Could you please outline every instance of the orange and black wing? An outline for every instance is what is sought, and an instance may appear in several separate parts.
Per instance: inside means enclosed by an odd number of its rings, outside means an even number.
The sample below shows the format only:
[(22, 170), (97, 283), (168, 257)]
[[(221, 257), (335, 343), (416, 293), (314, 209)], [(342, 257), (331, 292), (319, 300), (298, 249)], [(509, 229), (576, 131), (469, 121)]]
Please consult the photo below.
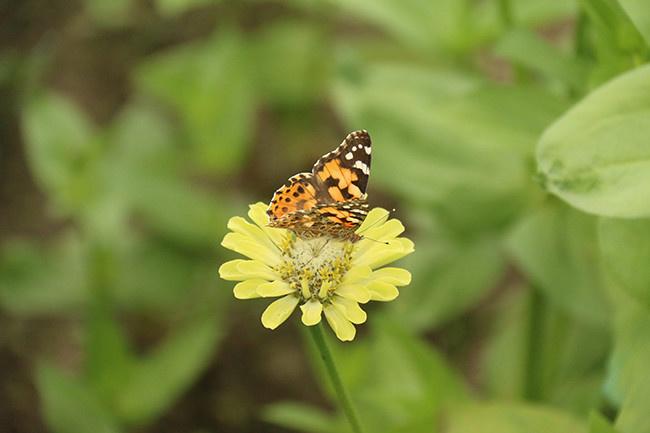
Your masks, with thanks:
[(272, 221), (279, 219), (285, 215), (293, 213), (299, 210), (308, 210), (317, 205), (316, 189), (313, 183), (313, 177), (311, 173), (300, 173), (288, 179), (288, 183), (276, 190), (267, 210), (267, 213)]
[(364, 130), (351, 132), (336, 149), (321, 157), (313, 167), (313, 182), (318, 203), (328, 203), (345, 202), (353, 200), (363, 200), (366, 196), (366, 189), (370, 172), (371, 156), (371, 140), (369, 134)]

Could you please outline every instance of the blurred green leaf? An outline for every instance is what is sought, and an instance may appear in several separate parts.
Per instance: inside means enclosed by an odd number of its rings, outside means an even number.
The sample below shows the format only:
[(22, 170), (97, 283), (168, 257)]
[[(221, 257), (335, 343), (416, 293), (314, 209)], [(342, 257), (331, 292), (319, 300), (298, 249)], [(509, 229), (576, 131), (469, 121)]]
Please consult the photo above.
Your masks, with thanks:
[(627, 14), (629, 18), (635, 25), (639, 32), (645, 37), (646, 45), (650, 45), (650, 8), (645, 0), (618, 0), (622, 8)]
[(623, 302), (619, 300), (618, 310), (616, 315), (615, 340), (615, 346), (610, 360), (608, 381), (606, 388), (608, 395), (614, 402), (622, 405), (625, 399), (630, 393), (632, 388), (646, 377), (647, 361), (650, 357), (650, 312), (645, 308), (631, 301)]
[(92, 200), (97, 191), (97, 180), (94, 176), (96, 159), (99, 151), (99, 144), (93, 127), (89, 121), (72, 103), (54, 94), (48, 94), (32, 99), (26, 106), (23, 113), (23, 126), (26, 135), (27, 153), (31, 169), (38, 181), (51, 198), (62, 210), (67, 211), (81, 208)]
[(597, 412), (592, 412), (589, 417), (589, 433), (619, 433), (602, 415)]
[(87, 433), (91, 432), (106, 433), (116, 433), (120, 431), (116, 422), (100, 404), (93, 393), (81, 382), (64, 374), (54, 367), (47, 365), (40, 365), (37, 371), (37, 384), (43, 407), (45, 419), (52, 432), (57, 433)]
[(598, 251), (596, 219), (561, 205), (549, 206), (522, 220), (512, 232), (507, 244), (510, 252), (522, 270), (545, 295), (549, 297), (556, 307), (564, 310), (570, 314), (595, 324), (606, 324), (610, 314), (603, 283)]
[(650, 201), (643, 199), (649, 195), (650, 175), (650, 146), (646, 143), (650, 132), (650, 66), (644, 66), (611, 81), (588, 96), (547, 129), (538, 144), (537, 153), (538, 168), (545, 179), (546, 188), (573, 206), (586, 212), (615, 217), (640, 217), (650, 215)]
[(128, 192), (133, 205), (135, 214), (142, 219), (153, 229), (165, 237), (185, 246), (194, 248), (215, 245), (225, 232), (227, 220), (229, 213), (228, 204), (221, 203), (218, 196), (211, 196), (207, 193), (173, 179), (162, 178), (143, 179)]
[(312, 406), (299, 403), (289, 402), (283, 402), (266, 406), (262, 414), (263, 419), (267, 422), (301, 432), (320, 433), (337, 433), (341, 432), (343, 428), (338, 421), (322, 411)]
[(233, 31), (219, 33), (206, 41), (193, 44), (161, 54), (147, 61), (138, 68), (135, 81), (143, 91), (159, 98), (174, 108), (183, 125), (190, 147), (190, 158), (202, 169), (218, 171), (225, 174), (232, 173), (243, 161), (251, 138), (254, 109), (248, 50), (239, 36)]
[(618, 283), (632, 296), (639, 301), (650, 307), (650, 257), (650, 219), (619, 219), (601, 218), (599, 226), (599, 237), (603, 261)]
[(619, 301), (619, 307), (616, 318), (615, 347), (610, 362), (607, 389), (609, 397), (621, 406), (619, 415), (616, 422), (616, 428), (622, 433), (650, 433), (650, 423), (648, 423), (647, 415), (650, 409), (650, 378), (647, 373), (647, 361), (650, 357), (650, 310), (630, 301), (624, 302)]
[(149, 422), (162, 414), (175, 400), (184, 391), (189, 387), (210, 360), (222, 332), (215, 314), (203, 317), (198, 317), (172, 334), (152, 353), (135, 364), (130, 379), (123, 386), (116, 403), (116, 410), (120, 419), (130, 424), (139, 425)]
[(113, 316), (114, 312), (108, 299), (101, 297), (94, 300), (89, 312), (87, 331), (85, 373), (88, 382), (98, 397), (109, 407), (119, 395), (129, 378), (130, 370), (133, 366), (133, 362), (124, 333)]
[(332, 73), (332, 67), (333, 61), (328, 54), (327, 42), (323, 33), (320, 29), (307, 23), (287, 21), (265, 27), (255, 38), (253, 48), (254, 57), (256, 66), (253, 70), (260, 93), (271, 102), (279, 105), (298, 106), (310, 103), (317, 103), (326, 97), (326, 87)]
[(589, 19), (583, 26), (585, 30), (585, 41), (590, 41), (590, 52), (598, 60), (592, 69), (589, 83), (591, 87), (597, 86), (621, 73), (640, 65), (648, 58), (650, 52), (646, 43), (641, 35), (620, 4), (618, 0), (580, 0), (581, 8)]
[(213, 5), (221, 3), (221, 0), (156, 0), (156, 5), (163, 16), (171, 16), (178, 15), (199, 7)]
[(575, 89), (581, 89), (584, 85), (586, 73), (586, 65), (580, 62), (580, 58), (570, 56), (561, 52), (555, 47), (531, 31), (522, 29), (517, 29), (505, 34), (495, 47), (495, 53), (515, 63), (539, 72), (548, 79), (557, 80)]
[(73, 310), (84, 304), (88, 297), (84, 264), (84, 250), (78, 238), (68, 233), (49, 247), (25, 242), (5, 242), (0, 253), (0, 302), (3, 308), (14, 313), (29, 315), (44, 314)]
[(518, 403), (484, 403), (470, 405), (452, 410), (447, 419), (448, 428), (444, 432), (449, 433), (532, 433), (587, 433), (587, 428), (581, 421), (566, 413), (549, 407), (522, 404)]
[[(418, 253), (404, 266), (413, 273), (413, 282), (401, 291), (399, 302), (390, 305), (390, 313), (411, 329), (420, 331), (434, 328), (464, 312), (486, 296), (489, 290), (495, 287), (505, 268), (504, 258), (500, 251), (500, 245), (493, 239), (478, 239), (474, 242), (460, 243), (453, 243), (439, 239), (423, 240), (418, 243)], [(434, 253), (426, 247), (429, 242), (444, 245), (444, 257), (435, 258)], [(419, 259), (416, 255), (422, 257), (421, 266), (412, 267), (408, 264)]]

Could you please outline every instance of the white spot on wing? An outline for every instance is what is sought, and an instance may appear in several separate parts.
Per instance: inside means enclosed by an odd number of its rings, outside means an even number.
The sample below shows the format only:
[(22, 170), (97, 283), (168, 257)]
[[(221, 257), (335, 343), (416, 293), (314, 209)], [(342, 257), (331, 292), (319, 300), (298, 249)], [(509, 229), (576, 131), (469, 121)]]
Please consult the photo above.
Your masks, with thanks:
[(365, 146), (365, 149), (364, 147), (366, 154), (370, 155), (371, 153), (371, 147), (369, 146)]
[(351, 160), (353, 157), (353, 153), (351, 152), (349, 152), (345, 154), (345, 158), (348, 160)]
[(353, 167), (361, 170), (364, 174), (369, 175), (369, 167), (363, 162), (359, 160), (358, 160), (354, 163)]

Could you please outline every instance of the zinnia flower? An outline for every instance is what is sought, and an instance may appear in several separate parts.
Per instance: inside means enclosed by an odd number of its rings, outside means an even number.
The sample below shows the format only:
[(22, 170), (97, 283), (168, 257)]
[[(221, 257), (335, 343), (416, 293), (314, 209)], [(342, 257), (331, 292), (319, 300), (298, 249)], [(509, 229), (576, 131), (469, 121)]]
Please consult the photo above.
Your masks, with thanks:
[(384, 266), (413, 252), (415, 247), (411, 240), (399, 236), (405, 229), (398, 219), (388, 219), (389, 212), (380, 208), (373, 208), (356, 232), (364, 238), (356, 242), (322, 237), (311, 239), (301, 239), (288, 230), (268, 227), (269, 221), (264, 203), (257, 203), (250, 206), (248, 215), (255, 225), (241, 217), (232, 217), (228, 223), (229, 233), (223, 238), (222, 246), (245, 256), (251, 260), (238, 259), (226, 262), (218, 270), (222, 279), (239, 282), (234, 286), (234, 296), (240, 300), (263, 297), (280, 297), (267, 307), (260, 320), (266, 328), (274, 329), (287, 320), (298, 305), (302, 312), (302, 322), (309, 327), (320, 323), (322, 312), (339, 339), (343, 341), (353, 340), (356, 333), (354, 325), (364, 323), (367, 317), (360, 305), (372, 301), (391, 301), (399, 295), (397, 287), (410, 284), (411, 274), (404, 269)]

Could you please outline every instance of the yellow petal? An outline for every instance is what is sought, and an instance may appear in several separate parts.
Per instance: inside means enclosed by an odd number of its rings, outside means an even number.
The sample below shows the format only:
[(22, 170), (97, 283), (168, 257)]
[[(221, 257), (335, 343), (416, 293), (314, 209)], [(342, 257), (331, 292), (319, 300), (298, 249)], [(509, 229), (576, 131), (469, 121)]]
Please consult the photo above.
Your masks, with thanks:
[(336, 288), (335, 293), (340, 296), (362, 303), (367, 303), (370, 299), (370, 294), (364, 285), (360, 284), (342, 284)]
[(361, 225), (355, 232), (362, 235), (364, 231), (370, 228), (378, 226), (384, 223), (388, 219), (389, 213), (388, 211), (382, 208), (373, 208), (368, 214)]
[(370, 299), (376, 301), (391, 301), (395, 299), (399, 294), (398, 289), (393, 285), (379, 280), (375, 280), (368, 283), (367, 287), (370, 293)]
[(353, 253), (353, 266), (369, 266), (374, 269), (385, 265), (401, 258), (413, 252), (414, 248), (413, 242), (406, 238), (398, 238), (390, 240), (387, 244), (378, 243), (365, 251)]
[(257, 287), (257, 294), (262, 297), (276, 297), (286, 295), (295, 292), (296, 290), (290, 287), (290, 285), (286, 282), (281, 280), (277, 280), (272, 282), (265, 282)]
[(265, 310), (262, 315), (261, 319), (263, 326), (269, 329), (275, 329), (285, 321), (291, 314), (299, 302), (299, 298), (293, 295), (288, 295), (271, 303)]
[(380, 241), (387, 241), (396, 237), (402, 233), (405, 229), (403, 225), (399, 220), (395, 219), (391, 219), (383, 224), (376, 227), (372, 227), (365, 231), (362, 235), (370, 240)]
[(244, 274), (238, 269), (238, 265), (242, 262), (246, 262), (246, 260), (240, 259), (236, 259), (223, 263), (220, 267), (218, 271), (221, 278), (225, 280), (234, 281), (239, 281), (244, 280), (250, 278)]
[(390, 284), (397, 286), (404, 286), (410, 284), (411, 280), (411, 276), (410, 272), (406, 270), (401, 268), (391, 267), (386, 267), (377, 270), (373, 272), (370, 278), (379, 280), (384, 282)]
[(248, 236), (238, 233), (231, 233), (226, 234), (221, 244), (224, 247), (237, 252), (252, 259), (260, 261), (268, 265), (273, 266), (277, 265), (281, 261), (281, 256), (279, 250), (273, 250), (262, 243), (253, 240)]
[(249, 218), (263, 230), (276, 246), (280, 246), (283, 244), (284, 240), (287, 235), (287, 231), (283, 229), (268, 227), (269, 222), (269, 218), (266, 212), (268, 205), (260, 202), (250, 205), (248, 214)]
[(318, 324), (321, 320), (321, 315), (323, 308), (322, 304), (318, 301), (313, 299), (300, 306), (302, 313), (302, 322), (307, 326), (312, 326)]
[(279, 275), (271, 269), (271, 268), (260, 262), (255, 260), (241, 260), (237, 265), (237, 270), (248, 277), (246, 278), (260, 278), (268, 280), (274, 280), (279, 278)]
[(368, 266), (354, 266), (348, 270), (344, 276), (342, 280), (342, 284), (352, 284), (364, 280), (370, 276), (373, 270)]
[(230, 218), (226, 227), (233, 232), (242, 234), (249, 237), (253, 241), (261, 243), (272, 250), (278, 248), (272, 241), (270, 238), (261, 228), (254, 224), (249, 223), (246, 219), (238, 216)]
[(346, 319), (342, 312), (336, 307), (330, 304), (324, 307), (324, 311), (326, 319), (330, 326), (334, 331), (337, 337), (342, 341), (352, 341), (354, 338), (356, 333), (356, 329), (348, 319)]
[(338, 296), (334, 296), (332, 299), (332, 304), (340, 310), (347, 319), (351, 322), (355, 324), (359, 324), (364, 323), (367, 319), (367, 314), (360, 307), (358, 303), (352, 300)]
[(243, 281), (235, 285), (234, 290), (233, 290), (235, 298), (240, 299), (251, 299), (260, 297), (257, 292), (257, 287), (262, 284), (266, 283), (266, 281), (261, 279), (252, 279)]

